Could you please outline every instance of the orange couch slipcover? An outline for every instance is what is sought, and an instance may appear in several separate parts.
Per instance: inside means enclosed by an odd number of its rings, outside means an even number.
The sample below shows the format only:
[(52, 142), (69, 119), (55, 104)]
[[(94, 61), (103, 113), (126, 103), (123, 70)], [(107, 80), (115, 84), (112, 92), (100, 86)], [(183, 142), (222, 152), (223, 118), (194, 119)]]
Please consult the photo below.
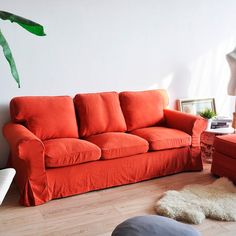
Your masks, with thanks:
[[(20, 204), (27, 206), (40, 205), (50, 200), (99, 189), (126, 184), (185, 171), (193, 171), (202, 170), (202, 161), (200, 155), (200, 136), (206, 125), (205, 120), (200, 117), (187, 114), (173, 110), (166, 109), (168, 99), (167, 94), (164, 90), (155, 90), (139, 92), (124, 92), (120, 94), (114, 92), (93, 94), (77, 95), (74, 101), (77, 116), (74, 109), (73, 99), (67, 96), (41, 97), (23, 97), (13, 98), (11, 102), (11, 121), (3, 127), (3, 133), (10, 146), (10, 152), (9, 165), (16, 169), (16, 176), (15, 180), (20, 190)], [(131, 130), (133, 134), (127, 134), (126, 127)], [(79, 134), (78, 129), (83, 133)], [(83, 136), (87, 139), (82, 140)]]

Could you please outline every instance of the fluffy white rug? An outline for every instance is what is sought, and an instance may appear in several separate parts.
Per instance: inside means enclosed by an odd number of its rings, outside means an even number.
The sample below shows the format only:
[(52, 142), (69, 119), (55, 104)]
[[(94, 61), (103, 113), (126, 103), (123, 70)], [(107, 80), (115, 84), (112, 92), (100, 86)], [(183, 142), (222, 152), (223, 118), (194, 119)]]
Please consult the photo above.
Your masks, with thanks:
[(155, 207), (157, 214), (169, 217), (178, 220), (190, 223), (197, 224), (201, 223), (205, 218), (208, 218), (225, 221), (236, 221), (236, 188), (232, 182), (225, 177), (217, 179), (214, 183), (207, 185), (189, 185), (178, 191), (171, 190), (166, 192), (162, 198), (156, 203)]

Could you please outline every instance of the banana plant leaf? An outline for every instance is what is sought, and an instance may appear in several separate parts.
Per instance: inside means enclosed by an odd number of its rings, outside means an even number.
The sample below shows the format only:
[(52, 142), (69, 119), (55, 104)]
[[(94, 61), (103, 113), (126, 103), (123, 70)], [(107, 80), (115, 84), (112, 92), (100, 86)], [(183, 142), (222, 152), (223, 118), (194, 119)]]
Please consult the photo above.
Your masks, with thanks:
[(14, 59), (10, 48), (6, 40), (1, 31), (0, 29), (0, 45), (2, 46), (4, 55), (8, 62), (10, 66), (11, 72), (12, 75), (17, 83), (19, 88), (20, 88), (20, 81), (19, 76)]
[(27, 19), (13, 14), (8, 12), (2, 11), (0, 11), (0, 19), (4, 20), (8, 20), (16, 23), (31, 33), (40, 36), (44, 36), (47, 34), (45, 34), (43, 26), (37, 23)]
[[(37, 23), (27, 19), (13, 14), (8, 12), (2, 11), (0, 11), (0, 19), (4, 20), (8, 20), (16, 23), (22, 27), (26, 30), (33, 34), (40, 36), (44, 36), (47, 34), (45, 34), (43, 26)], [(0, 46), (2, 46), (4, 55), (10, 65), (11, 73), (17, 83), (19, 88), (20, 88), (20, 81), (19, 76), (14, 59), (10, 48), (0, 29)]]

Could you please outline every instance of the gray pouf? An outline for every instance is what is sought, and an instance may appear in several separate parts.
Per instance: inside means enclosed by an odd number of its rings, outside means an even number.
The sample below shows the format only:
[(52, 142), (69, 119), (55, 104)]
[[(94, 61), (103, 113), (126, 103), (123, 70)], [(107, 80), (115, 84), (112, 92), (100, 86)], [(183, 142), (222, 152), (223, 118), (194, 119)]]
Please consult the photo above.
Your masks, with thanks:
[(112, 236), (199, 236), (201, 235), (199, 231), (195, 230), (192, 226), (178, 222), (169, 218), (160, 216), (153, 215), (150, 215), (146, 216), (139, 216), (128, 219), (123, 222), (116, 227), (112, 233)]

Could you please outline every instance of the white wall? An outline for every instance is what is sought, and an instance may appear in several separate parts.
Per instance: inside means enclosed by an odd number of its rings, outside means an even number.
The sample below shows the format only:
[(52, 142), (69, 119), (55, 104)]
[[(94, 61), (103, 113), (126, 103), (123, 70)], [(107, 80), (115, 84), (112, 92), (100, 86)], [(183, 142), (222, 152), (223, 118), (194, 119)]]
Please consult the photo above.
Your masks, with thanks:
[[(24, 95), (60, 95), (65, 94), (74, 95), (79, 92), (88, 92), (118, 90), (143, 90), (153, 88), (167, 88), (170, 94), (172, 107), (176, 98), (197, 97), (215, 97), (218, 111), (222, 114), (231, 114), (234, 107), (232, 100), (226, 93), (226, 89), (229, 76), (228, 66), (224, 55), (236, 46), (236, 1), (232, 0), (121, 0), (43, 0), (39, 1), (25, 0), (11, 0), (5, 1), (1, 0), (1, 10), (13, 12), (31, 19), (44, 25), (47, 35), (46, 37), (35, 37), (16, 25), (4, 21), (0, 21), (0, 27), (8, 40), (13, 52), (21, 78), (22, 88), (18, 89), (10, 74), (8, 66), (1, 52), (0, 54), (0, 128), (9, 119), (8, 110), (8, 103), (12, 97)], [(5, 141), (0, 134), (0, 167), (6, 164), (8, 149)]]

